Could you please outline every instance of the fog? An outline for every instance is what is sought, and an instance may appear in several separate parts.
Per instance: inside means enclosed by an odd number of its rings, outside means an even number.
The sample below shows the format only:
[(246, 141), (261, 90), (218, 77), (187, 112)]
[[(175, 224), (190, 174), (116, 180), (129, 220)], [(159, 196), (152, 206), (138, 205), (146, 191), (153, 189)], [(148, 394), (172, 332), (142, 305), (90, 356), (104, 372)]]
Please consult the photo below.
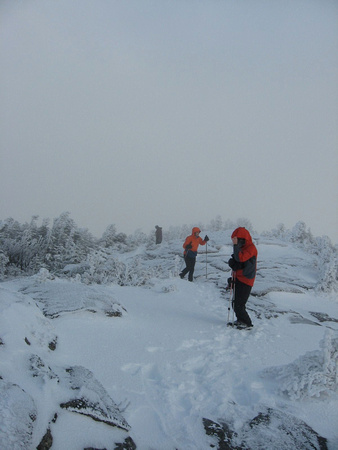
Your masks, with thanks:
[(338, 2), (326, 0), (269, 2), (265, 0), (240, 1), (135, 1), (42, 0), (21, 2), (4, 0), (0, 6), (0, 84), (1, 88), (0, 115), (0, 220), (8, 217), (27, 222), (32, 215), (53, 219), (67, 210), (79, 226), (86, 227), (98, 237), (109, 224), (116, 224), (118, 231), (130, 233), (139, 228), (149, 232), (157, 224), (165, 228), (173, 225), (207, 223), (219, 215), (224, 219), (247, 218), (260, 233), (282, 223), (289, 227), (302, 219), (315, 235), (328, 235), (334, 243), (338, 242)]

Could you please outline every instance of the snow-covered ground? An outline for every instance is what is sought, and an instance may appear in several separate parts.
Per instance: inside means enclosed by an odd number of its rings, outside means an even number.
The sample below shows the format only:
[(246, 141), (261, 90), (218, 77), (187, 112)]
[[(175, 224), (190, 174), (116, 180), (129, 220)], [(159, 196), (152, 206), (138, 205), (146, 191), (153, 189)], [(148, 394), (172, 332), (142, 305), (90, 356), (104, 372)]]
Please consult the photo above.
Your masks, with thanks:
[[(255, 240), (259, 253), (257, 279), (247, 306), (254, 324), (252, 330), (238, 330), (227, 326), (229, 295), (224, 288), (230, 272), (226, 263), (231, 254), (230, 237), (220, 232), (210, 236), (206, 261), (205, 248), (201, 247), (196, 266), (195, 283), (178, 278), (182, 242), (178, 240), (138, 250), (142, 263), (151, 267), (161, 265), (162, 273), (168, 273), (140, 287), (109, 285), (84, 285), (76, 279), (60, 279), (43, 271), (35, 276), (0, 283), (0, 449), (36, 449), (43, 439), (44, 448), (80, 450), (87, 448), (159, 450), (234, 449), (338, 449), (338, 396), (337, 385), (338, 347), (338, 306), (336, 294), (319, 294), (314, 288), (319, 280), (318, 260), (295, 245), (259, 236)], [(121, 258), (128, 259), (134, 255), (124, 254)]]

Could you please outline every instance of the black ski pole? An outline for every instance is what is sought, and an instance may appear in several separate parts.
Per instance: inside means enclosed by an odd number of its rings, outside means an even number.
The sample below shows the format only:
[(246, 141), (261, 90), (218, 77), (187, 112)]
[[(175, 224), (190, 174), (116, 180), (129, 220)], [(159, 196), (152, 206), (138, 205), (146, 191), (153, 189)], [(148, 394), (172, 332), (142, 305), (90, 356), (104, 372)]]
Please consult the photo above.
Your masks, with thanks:
[[(229, 297), (228, 314), (228, 320), (227, 324), (232, 326), (233, 328), (234, 324), (234, 310), (235, 290), (235, 274), (236, 273), (232, 272), (232, 276), (229, 280), (228, 278), (228, 283), (230, 283), (230, 293)], [(230, 323), (230, 312), (232, 306), (232, 320)]]
[(208, 248), (208, 242), (206, 242), (206, 279), (208, 277), (207, 266), (207, 262)]
[(233, 271), (233, 278), (232, 276), (233, 282), (233, 288), (232, 305), (232, 328), (234, 325), (234, 317), (235, 313), (234, 309), (235, 295), (235, 291), (236, 287), (235, 282), (236, 275)]
[(228, 278), (228, 282), (230, 285), (230, 291), (229, 300), (228, 311), (228, 315), (227, 322), (229, 326), (230, 324), (230, 311), (232, 302), (233, 286), (233, 280), (232, 277), (230, 283)]

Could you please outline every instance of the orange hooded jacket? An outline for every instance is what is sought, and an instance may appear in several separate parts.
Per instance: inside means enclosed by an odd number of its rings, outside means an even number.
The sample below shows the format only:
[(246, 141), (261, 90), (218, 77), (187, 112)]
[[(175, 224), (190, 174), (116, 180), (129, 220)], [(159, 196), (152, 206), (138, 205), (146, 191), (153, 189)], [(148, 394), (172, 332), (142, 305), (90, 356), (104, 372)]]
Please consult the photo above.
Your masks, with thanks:
[[(184, 255), (186, 255), (189, 257), (195, 257), (197, 256), (197, 252), (199, 245), (204, 245), (207, 243), (200, 236), (196, 236), (195, 233), (197, 232), (201, 232), (201, 231), (198, 227), (194, 227), (192, 230), (192, 234), (186, 238), (183, 247), (185, 250)], [(191, 244), (191, 248), (187, 250), (186, 251), (186, 246), (188, 245)]]
[(235, 229), (231, 236), (231, 238), (237, 237), (239, 239), (244, 239), (245, 241), (243, 246), (238, 245), (234, 245), (234, 253), (231, 257), (238, 263), (242, 263), (240, 269), (234, 270), (236, 274), (236, 279), (250, 286), (253, 286), (255, 279), (256, 274), (257, 256), (257, 250), (254, 244), (253, 244), (251, 236), (248, 230), (244, 227), (240, 227)]

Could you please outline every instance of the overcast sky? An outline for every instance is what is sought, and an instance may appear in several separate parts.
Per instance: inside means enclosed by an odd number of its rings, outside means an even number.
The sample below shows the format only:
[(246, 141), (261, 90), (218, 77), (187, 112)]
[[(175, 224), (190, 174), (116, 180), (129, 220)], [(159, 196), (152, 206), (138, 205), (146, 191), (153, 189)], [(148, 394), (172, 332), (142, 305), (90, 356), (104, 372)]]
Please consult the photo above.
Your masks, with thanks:
[(257, 231), (269, 230), (282, 222), (289, 228), (302, 219), (316, 236), (327, 235), (336, 243), (338, 238), (338, 2), (334, 0), (90, 0), (2, 0), (0, 4), (0, 152), (0, 220), (12, 217), (20, 222), (29, 221), (32, 215), (53, 219), (68, 210), (78, 226), (84, 227), (99, 237), (109, 224), (115, 224), (119, 232), (130, 233), (139, 228), (148, 233), (158, 224), (165, 229), (171, 225), (208, 223), (218, 215), (225, 219), (248, 218)]

